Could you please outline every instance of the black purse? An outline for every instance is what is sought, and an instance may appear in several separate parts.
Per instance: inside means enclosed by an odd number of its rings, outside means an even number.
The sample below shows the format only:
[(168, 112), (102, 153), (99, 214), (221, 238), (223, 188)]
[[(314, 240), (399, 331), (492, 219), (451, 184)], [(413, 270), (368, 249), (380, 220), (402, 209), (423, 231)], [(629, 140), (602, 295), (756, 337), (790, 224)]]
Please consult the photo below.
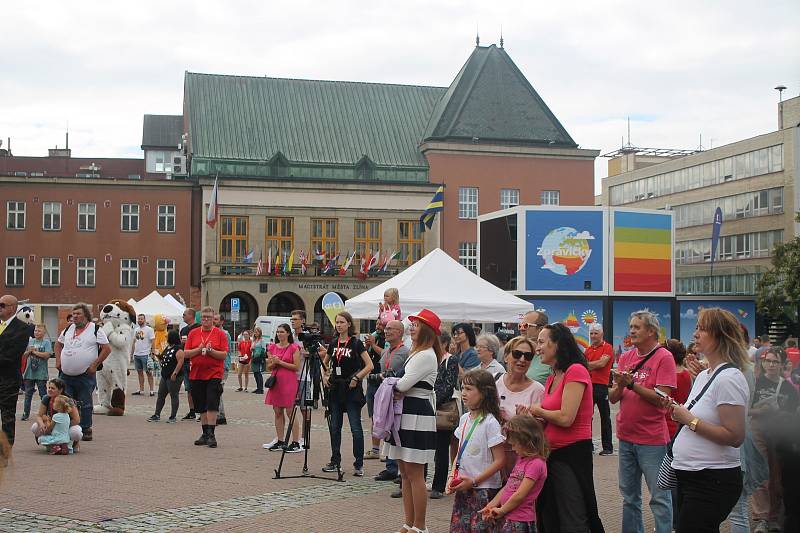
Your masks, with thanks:
[(269, 389), (275, 386), (277, 382), (277, 378), (275, 374), (276, 373), (272, 373), (269, 378), (266, 379), (264, 383), (264, 387), (268, 389)]

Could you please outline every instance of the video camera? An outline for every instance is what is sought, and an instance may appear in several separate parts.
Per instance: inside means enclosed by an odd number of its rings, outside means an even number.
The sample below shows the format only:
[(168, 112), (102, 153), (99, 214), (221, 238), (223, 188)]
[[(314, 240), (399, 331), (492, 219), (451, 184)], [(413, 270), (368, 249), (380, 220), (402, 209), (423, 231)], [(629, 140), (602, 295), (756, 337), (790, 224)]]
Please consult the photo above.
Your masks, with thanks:
[(305, 349), (309, 355), (318, 355), (319, 346), (324, 342), (322, 336), (318, 330), (312, 330), (304, 326), (297, 338), (302, 342)]

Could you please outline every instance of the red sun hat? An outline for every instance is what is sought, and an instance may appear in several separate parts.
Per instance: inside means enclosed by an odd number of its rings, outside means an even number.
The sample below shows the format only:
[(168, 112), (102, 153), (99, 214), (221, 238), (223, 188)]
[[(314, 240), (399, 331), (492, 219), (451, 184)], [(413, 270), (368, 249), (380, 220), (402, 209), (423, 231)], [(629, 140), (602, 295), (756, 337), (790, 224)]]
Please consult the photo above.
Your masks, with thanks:
[(441, 329), (440, 331), (441, 322), (440, 318), (434, 313), (428, 309), (423, 309), (416, 315), (412, 315), (407, 318), (412, 321), (419, 321), (424, 323), (433, 329), (436, 335), (441, 335)]

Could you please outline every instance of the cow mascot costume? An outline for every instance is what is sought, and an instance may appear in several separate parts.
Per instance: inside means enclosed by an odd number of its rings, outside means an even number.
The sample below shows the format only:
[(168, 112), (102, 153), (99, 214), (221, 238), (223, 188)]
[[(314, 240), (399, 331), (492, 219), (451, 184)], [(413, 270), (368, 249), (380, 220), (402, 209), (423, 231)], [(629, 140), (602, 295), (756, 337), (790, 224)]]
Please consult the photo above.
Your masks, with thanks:
[(136, 314), (134, 308), (125, 301), (116, 299), (111, 301), (103, 307), (100, 316), (103, 323), (102, 327), (108, 338), (111, 348), (110, 354), (96, 374), (99, 404), (94, 407), (94, 414), (105, 414), (111, 416), (122, 416), (125, 409), (127, 374), (133, 339), (132, 326), (136, 321)]

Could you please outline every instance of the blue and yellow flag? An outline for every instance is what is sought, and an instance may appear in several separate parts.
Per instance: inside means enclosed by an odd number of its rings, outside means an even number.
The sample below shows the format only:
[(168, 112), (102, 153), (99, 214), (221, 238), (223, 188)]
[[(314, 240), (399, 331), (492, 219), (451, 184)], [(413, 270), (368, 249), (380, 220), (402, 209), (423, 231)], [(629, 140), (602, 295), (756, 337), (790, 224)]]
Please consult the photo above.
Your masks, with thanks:
[(433, 222), (437, 213), (443, 210), (444, 191), (444, 187), (442, 184), (437, 190), (420, 218), (420, 231), (425, 232), (425, 225), (428, 229), (432, 229)]

